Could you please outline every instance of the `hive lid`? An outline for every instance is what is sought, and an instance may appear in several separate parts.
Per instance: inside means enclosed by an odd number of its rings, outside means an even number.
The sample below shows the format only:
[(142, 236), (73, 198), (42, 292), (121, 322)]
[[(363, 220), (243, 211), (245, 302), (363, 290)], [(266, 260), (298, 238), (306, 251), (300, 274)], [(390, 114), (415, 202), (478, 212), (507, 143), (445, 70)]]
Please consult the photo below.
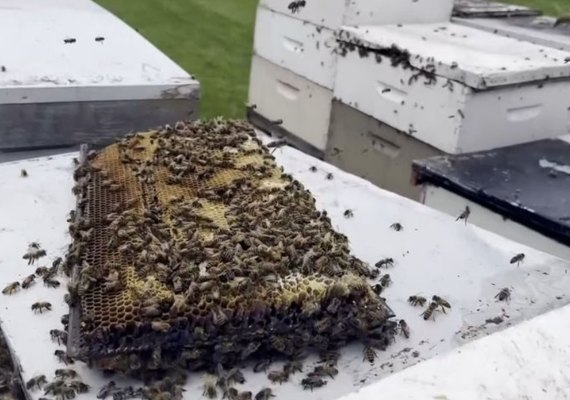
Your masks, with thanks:
[(55, 0), (48, 3), (40, 0), (3, 0), (0, 9), (0, 47), (2, 51), (0, 62), (0, 104), (16, 103), (71, 101), (124, 100), (158, 98), (185, 98), (198, 89), (198, 82), (134, 30), (94, 2), (82, 0)]
[(521, 5), (507, 4), (499, 2), (490, 2), (483, 0), (455, 0), (453, 15), (458, 17), (469, 18), (476, 18), (487, 17), (500, 18), (509, 17), (532, 16), (540, 15), (542, 14), (539, 10), (535, 10)]
[(570, 143), (563, 140), (543, 140), (535, 142), (464, 155), (435, 157), (414, 162), (414, 169), (417, 183), (426, 183), (443, 188), (459, 195), (562, 243), (570, 244)]
[(387, 49), (394, 45), (410, 53), (409, 62), (413, 67), (429, 71), (446, 78), (461, 82), (470, 87), (479, 89), (558, 78), (566, 78), (570, 76), (570, 58), (570, 53), (509, 38), (453, 23), (431, 24), (343, 27), (338, 36), (341, 41), (354, 43), (362, 47), (373, 49)]

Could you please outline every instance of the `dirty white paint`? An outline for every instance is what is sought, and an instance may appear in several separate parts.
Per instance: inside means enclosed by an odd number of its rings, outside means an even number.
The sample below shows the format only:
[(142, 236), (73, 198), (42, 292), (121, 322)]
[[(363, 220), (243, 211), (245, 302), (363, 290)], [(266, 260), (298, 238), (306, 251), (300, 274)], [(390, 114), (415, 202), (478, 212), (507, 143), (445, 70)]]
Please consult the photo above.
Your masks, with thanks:
[(570, 337), (567, 333), (570, 328), (570, 305), (557, 310), (552, 311), (496, 334), (480, 339), (433, 359), (427, 361), (345, 397), (341, 400), (376, 400), (380, 398), (406, 400), (469, 400), (492, 399), (497, 400), (530, 399), (535, 400), (570, 399), (570, 382), (567, 373), (570, 367)]
[(260, 6), (257, 11), (254, 41), (254, 50), (256, 54), (272, 62), (314, 82), (328, 89), (332, 89), (334, 81), (334, 76), (336, 69), (336, 49), (337, 45), (333, 30), (304, 22), (270, 10)]
[(349, 1), (343, 0), (315, 0), (305, 1), (305, 5), (292, 12), (290, 5), (295, 0), (261, 0), (260, 4), (270, 9), (295, 18), (335, 30), (344, 25), (352, 25), (373, 24), (378, 25), (404, 23), (428, 23), (449, 21), (453, 5), (453, 0), (353, 0)]
[(0, 104), (47, 102), (114, 100), (137, 100), (163, 98), (185, 98), (198, 89), (198, 83), (187, 73), (130, 27), (98, 5), (89, 0), (3, 0), (0, 5), (0, 48), (2, 52), (0, 64), (5, 70), (0, 72)]
[(453, 216), (457, 216), (468, 205), (471, 210), (471, 214), (469, 218), (470, 223), (525, 245), (570, 261), (570, 247), (556, 241), (519, 223), (503, 217), (503, 216), (462, 197), (443, 188), (431, 185), (424, 185), (422, 201), (425, 205)]
[[(303, 374), (296, 374), (288, 384), (271, 385), (263, 374), (254, 374), (249, 367), (245, 372), (247, 382), (238, 388), (255, 392), (265, 386), (273, 386), (278, 399), (336, 399), (415, 364), (462, 346), (466, 342), (520, 323), (532, 317), (567, 304), (570, 285), (567, 262), (507, 240), (414, 202), (380, 189), (365, 181), (286, 146), (273, 152), (279, 163), (315, 195), (318, 208), (327, 210), (335, 228), (348, 236), (355, 255), (372, 264), (385, 257), (392, 257), (395, 263), (389, 270), (393, 283), (383, 294), (398, 317), (406, 320), (412, 331), (410, 339), (399, 337), (386, 352), (380, 352), (374, 366), (362, 361), (362, 345), (354, 344), (344, 349), (339, 364), (340, 374), (323, 388), (312, 392), (303, 392), (299, 384)], [(22, 279), (40, 265), (45, 265), (64, 253), (70, 241), (65, 220), (68, 212), (74, 205), (71, 159), (75, 154), (0, 164), (0, 192), (8, 195), (0, 196), (0, 286)], [(25, 380), (40, 372), (52, 378), (54, 369), (62, 367), (52, 354), (59, 347), (49, 339), (49, 329), (60, 328), (59, 317), (68, 310), (63, 301), (64, 288), (49, 289), (40, 284), (10, 296), (0, 296), (0, 320), (4, 331), (22, 366)], [(449, 300), (453, 308), (446, 314), (436, 313), (435, 320), (424, 321), (420, 316), (423, 310), (409, 306), (406, 299), (415, 293), (429, 297), (436, 294)], [(33, 266), (28, 266), (22, 256), (30, 241), (38, 241), (49, 254)], [(80, 362), (73, 366), (96, 391), (106, 380), (100, 372), (89, 369)], [(186, 398), (200, 398), (201, 382), (199, 375), (190, 375), (187, 386)], [(39, 300), (52, 302), (53, 311), (35, 315), (30, 309), (31, 304)], [(512, 286), (513, 294), (510, 303), (497, 302), (495, 296), (501, 287)], [(523, 251), (527, 256), (520, 266), (509, 264), (511, 257)], [(305, 372), (309, 372), (317, 357), (311, 355), (305, 364)], [(389, 227), (397, 221), (405, 228), (398, 233)], [(345, 209), (352, 209), (355, 217), (348, 219), (343, 216)], [(498, 325), (485, 320), (501, 316), (503, 322)], [(28, 178), (20, 178), (21, 168), (28, 170)], [(36, 390), (31, 397), (36, 399), (43, 394)], [(328, 172), (333, 174), (333, 180), (325, 179)], [(120, 378), (114, 377), (119, 385), (124, 384)], [(314, 164), (318, 172), (308, 171)], [(93, 398), (92, 393), (79, 398)]]
[[(405, 62), (395, 66), (386, 56), (379, 63), (373, 53), (364, 58), (355, 50), (339, 55), (334, 90), (335, 98), (352, 107), (449, 154), (458, 154), (486, 150), (558, 136), (570, 132), (569, 117), (570, 98), (563, 94), (570, 92), (570, 78), (543, 81), (545, 75), (570, 74), (570, 64), (565, 64), (564, 59), (570, 54), (449, 23), (438, 24), (344, 28), (341, 37), (356, 39), (373, 48), (388, 48), (393, 45), (410, 52), (409, 62), (420, 70), (407, 67)], [(484, 90), (486, 86), (494, 86), (493, 90)]]

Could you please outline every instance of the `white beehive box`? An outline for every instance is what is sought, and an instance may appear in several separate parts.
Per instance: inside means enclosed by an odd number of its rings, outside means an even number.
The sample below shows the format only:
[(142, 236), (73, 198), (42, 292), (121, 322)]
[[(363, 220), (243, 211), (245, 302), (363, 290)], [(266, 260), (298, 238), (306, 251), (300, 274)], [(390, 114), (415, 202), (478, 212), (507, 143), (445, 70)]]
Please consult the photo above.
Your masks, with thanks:
[(260, 4), (275, 11), (315, 24), (325, 26), (334, 30), (344, 25), (381, 24), (414, 23), (425, 23), (449, 21), (453, 6), (453, 0), (307, 0), (304, 6), (297, 8), (294, 13), (290, 5), (296, 3), (292, 0), (261, 0)]
[(249, 92), (249, 103), (256, 106), (255, 111), (270, 120), (283, 120), (282, 127), (291, 134), (321, 151), (325, 151), (333, 92), (272, 63), (254, 54), (252, 61)]
[(333, 87), (336, 62), (336, 39), (332, 30), (283, 15), (259, 6), (257, 13), (254, 44), (255, 53), (264, 58), (320, 85), (330, 89)]
[[(344, 42), (359, 43), (360, 48), (374, 49), (367, 56), (359, 55), (358, 47), (339, 55), (335, 88), (335, 98), (358, 109), (445, 152), (454, 154), (488, 149), (563, 135), (569, 131), (570, 83), (570, 65), (565, 62), (568, 53), (450, 23), (440, 24), (346, 28), (339, 34)], [(396, 53), (396, 57), (378, 56), (377, 52)]]
[(0, 149), (26, 148), (72, 145), (83, 142), (100, 143), (109, 142), (115, 136), (131, 130), (143, 130), (179, 119), (196, 117), (200, 84), (191, 76), (126, 24), (90, 0), (3, 0), (0, 9)]

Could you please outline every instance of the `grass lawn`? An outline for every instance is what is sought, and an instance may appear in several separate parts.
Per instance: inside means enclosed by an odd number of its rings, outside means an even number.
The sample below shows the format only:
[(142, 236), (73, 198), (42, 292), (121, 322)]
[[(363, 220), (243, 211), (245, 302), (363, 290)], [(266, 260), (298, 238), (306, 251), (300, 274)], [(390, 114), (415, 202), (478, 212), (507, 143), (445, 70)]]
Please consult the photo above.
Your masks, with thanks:
[[(257, 0), (96, 0), (102, 5), (136, 29), (144, 36), (190, 73), (195, 74), (202, 84), (202, 96), (200, 108), (200, 115), (205, 118), (220, 115), (228, 117), (243, 117), (247, 96), (256, 6)], [(554, 15), (570, 11), (570, 0), (503, 0), (510, 2), (540, 8), (546, 13)]]

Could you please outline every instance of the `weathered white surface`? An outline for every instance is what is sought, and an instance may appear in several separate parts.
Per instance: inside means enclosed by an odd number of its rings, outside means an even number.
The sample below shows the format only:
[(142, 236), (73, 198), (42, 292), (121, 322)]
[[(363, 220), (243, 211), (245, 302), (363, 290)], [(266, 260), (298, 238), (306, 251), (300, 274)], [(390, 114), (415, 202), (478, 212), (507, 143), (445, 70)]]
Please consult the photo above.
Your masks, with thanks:
[(453, 22), (486, 31), (509, 37), (524, 40), (536, 44), (570, 52), (570, 36), (566, 33), (552, 28), (556, 20), (554, 17), (541, 16), (528, 20), (528, 26), (519, 26), (514, 24), (510, 19), (506, 18), (454, 18)]
[(293, 14), (289, 8), (289, 4), (294, 0), (261, 0), (260, 4), (266, 7), (298, 19), (327, 27), (334, 30), (343, 25), (352, 25), (373, 24), (377, 25), (403, 23), (421, 23), (444, 22), (450, 20), (454, 0), (316, 0), (306, 1), (306, 5), (300, 8)]
[(500, 333), (477, 340), (449, 353), (430, 360), (342, 398), (342, 400), (375, 400), (379, 398), (406, 400), (418, 399), (467, 400), (491, 399), (498, 400), (527, 399), (537, 400), (570, 399), (570, 382), (567, 372), (570, 367), (570, 305), (514, 326)]
[(336, 67), (336, 40), (333, 31), (327, 28), (298, 20), (259, 6), (257, 11), (254, 41), (254, 50), (256, 54), (299, 75), (317, 83), (325, 88), (332, 89)]
[[(0, 46), (2, 52), (0, 63), (6, 70), (0, 73), (0, 103), (19, 103), (172, 98), (185, 98), (198, 89), (198, 83), (183, 70), (126, 24), (90, 0), (2, 0), (0, 7)], [(64, 39), (76, 39), (75, 43), (64, 43)], [(96, 41), (96, 37), (104, 37), (103, 41)]]
[[(322, 389), (303, 393), (299, 385), (302, 375), (295, 375), (290, 383), (274, 387), (279, 399), (335, 399), (416, 363), (454, 349), (466, 341), (488, 334), (566, 304), (570, 285), (566, 262), (515, 243), (461, 222), (414, 202), (379, 189), (364, 181), (290, 148), (279, 148), (274, 153), (279, 162), (315, 194), (318, 208), (328, 210), (334, 226), (349, 237), (354, 254), (372, 264), (384, 257), (393, 257), (396, 265), (388, 271), (395, 283), (383, 293), (398, 317), (406, 319), (412, 330), (411, 339), (399, 338), (386, 352), (380, 353), (374, 366), (362, 362), (361, 345), (352, 345), (345, 349), (339, 363), (340, 374)], [(74, 207), (71, 154), (0, 165), (0, 232), (0, 286), (27, 276), (38, 265), (44, 265), (64, 253), (70, 239), (67, 233), (66, 214)], [(62, 367), (53, 356), (53, 351), (59, 347), (49, 339), (49, 329), (60, 328), (59, 317), (67, 311), (62, 299), (65, 289), (47, 289), (40, 283), (33, 288), (8, 296), (0, 295), (0, 320), (8, 341), (15, 350), (23, 367), (25, 380), (40, 372), (52, 378), (54, 369)], [(405, 300), (412, 294), (432, 295), (437, 294), (449, 300), (454, 308), (446, 314), (437, 313), (435, 321), (425, 321), (419, 316), (423, 309), (410, 307)], [(39, 241), (49, 255), (30, 268), (21, 257), (30, 241)], [(96, 391), (105, 381), (101, 373), (89, 370), (81, 363), (74, 367)], [(247, 383), (239, 390), (257, 390), (270, 384), (265, 376), (247, 370)], [(201, 381), (198, 376), (190, 376), (187, 387), (186, 398), (199, 398)], [(29, 306), (38, 300), (51, 301), (54, 311), (33, 315)], [(511, 303), (497, 303), (494, 297), (503, 286), (513, 287)], [(509, 259), (518, 252), (526, 253), (526, 259), (519, 267), (509, 264)], [(499, 325), (485, 323), (486, 319), (502, 315), (505, 321)], [(388, 227), (395, 222), (400, 222), (405, 228), (398, 233)], [(347, 208), (354, 210), (354, 218), (346, 219), (342, 215)], [(305, 363), (305, 372), (313, 365), (316, 357), (312, 357)], [(21, 168), (26, 168), (29, 178), (19, 177)], [(317, 166), (318, 172), (309, 172), (310, 165)], [(32, 395), (36, 399), (42, 394), (36, 390)], [(324, 179), (329, 171), (335, 179)], [(81, 398), (94, 398), (92, 394)]]
[[(485, 150), (559, 136), (569, 132), (570, 88), (570, 79), (534, 81), (513, 85), (501, 85), (489, 90), (474, 90), (468, 86), (503, 79), (513, 83), (524, 75), (538, 79), (549, 69), (532, 69), (531, 65), (544, 63), (533, 55), (552, 50), (484, 32), (451, 24), (431, 25), (388, 26), (382, 27), (344, 28), (357, 33), (374, 47), (389, 47), (394, 44), (411, 52), (410, 62), (421, 69), (431, 63), (436, 72), (431, 83), (415, 69), (392, 65), (385, 56), (380, 64), (373, 53), (362, 58), (356, 50), (338, 57), (334, 91), (335, 98), (387, 124), (447, 153), (454, 154)], [(559, 61), (545, 62), (551, 66), (557, 63), (568, 71), (570, 64), (565, 65), (563, 56)], [(528, 54), (530, 61), (525, 59), (527, 55), (518, 52), (532, 46)], [(526, 64), (530, 70), (519, 69)], [(501, 71), (504, 66), (508, 71)]]
[(333, 94), (332, 91), (306, 79), (284, 68), (274, 64), (254, 54), (252, 61), (249, 91), (249, 104), (257, 105), (256, 112), (271, 120), (283, 120), (282, 127), (289, 132), (320, 150), (324, 151), (326, 147)]
[[(490, 210), (478, 204), (445, 189), (430, 185), (424, 185), (422, 201), (425, 205), (453, 216), (457, 213), (457, 210), (463, 208), (468, 205), (471, 210), (471, 214), (469, 218), (470, 223), (520, 243), (564, 259), (570, 261), (570, 247), (569, 247), (527, 227), (511, 220), (505, 218), (501, 215)], [(570, 168), (565, 170), (570, 174)]]
[(549, 78), (570, 77), (570, 65), (564, 60), (570, 53), (526, 42), (497, 35), (484, 31), (452, 23), (440, 23), (438, 24), (423, 24), (376, 26), (344, 27), (340, 33), (342, 39), (357, 40), (366, 47), (377, 49), (388, 48), (394, 44), (411, 54), (410, 62), (414, 67), (422, 69), (431, 66), (437, 75), (463, 83), (470, 87), (479, 89), (519, 83), (527, 83)]

